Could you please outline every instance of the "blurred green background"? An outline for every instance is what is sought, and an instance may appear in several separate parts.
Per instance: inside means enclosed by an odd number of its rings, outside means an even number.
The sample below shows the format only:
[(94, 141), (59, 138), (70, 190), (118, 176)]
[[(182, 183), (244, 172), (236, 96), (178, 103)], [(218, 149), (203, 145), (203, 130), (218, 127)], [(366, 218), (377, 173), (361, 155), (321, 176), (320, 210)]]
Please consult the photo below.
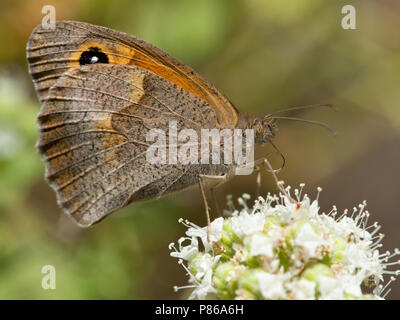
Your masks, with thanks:
[[(396, 0), (331, 1), (321, 0), (223, 0), (93, 1), (50, 0), (16, 1), (1, 0), (0, 5), (0, 299), (175, 299), (184, 297), (181, 292), (174, 294), (172, 286), (186, 284), (185, 272), (169, 254), (168, 244), (182, 236), (185, 228), (176, 221), (181, 217), (205, 226), (204, 210), (199, 190), (195, 189), (169, 196), (157, 201), (132, 205), (116, 213), (90, 229), (79, 229), (57, 207), (54, 193), (43, 179), (44, 167), (34, 146), (38, 135), (35, 118), (40, 107), (27, 71), (25, 48), (30, 32), (42, 20), (41, 7), (47, 4), (55, 5), (57, 19), (80, 20), (127, 32), (154, 44), (196, 69), (230, 98), (239, 110), (261, 115), (287, 107), (319, 103), (332, 103), (338, 108), (337, 112), (323, 109), (287, 114), (326, 122), (339, 132), (335, 138), (325, 130), (302, 123), (282, 121), (275, 142), (288, 161), (279, 177), (294, 187), (303, 181), (310, 196), (315, 196), (317, 185), (324, 189), (320, 199), (321, 211), (329, 211), (334, 203), (340, 210), (351, 208), (366, 199), (372, 216), (370, 221), (380, 221), (385, 234), (384, 249), (392, 250), (400, 244), (400, 209), (400, 138), (400, 2)], [(255, 175), (236, 177), (217, 191), (219, 206), (224, 207), (226, 195), (256, 194)], [(341, 28), (342, 6), (353, 3), (357, 11), (357, 30), (345, 30)], [(43, 265), (55, 265), (57, 274), (57, 290), (44, 290), (41, 286)], [(263, 192), (276, 191), (271, 176), (265, 173), (263, 177)], [(393, 283), (389, 299), (400, 299), (400, 281)], [(258, 151), (260, 155), (268, 153), (267, 148)]]

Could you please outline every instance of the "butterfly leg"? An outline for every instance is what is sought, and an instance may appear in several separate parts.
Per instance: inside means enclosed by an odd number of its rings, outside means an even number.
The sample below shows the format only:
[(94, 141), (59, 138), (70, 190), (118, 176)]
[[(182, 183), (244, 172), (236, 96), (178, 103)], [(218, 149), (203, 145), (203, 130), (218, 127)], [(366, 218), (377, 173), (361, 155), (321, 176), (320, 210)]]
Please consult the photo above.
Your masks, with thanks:
[[(217, 187), (227, 180), (225, 175), (221, 176), (207, 175), (199, 175), (199, 185), (201, 192), (205, 208), (207, 220), (207, 227), (208, 225), (207, 234), (207, 241), (210, 242), (210, 235), (211, 223), (210, 219), (209, 208), (204, 189), (204, 186), (203, 181), (208, 180), (214, 180), (219, 181), (216, 185), (211, 188), (212, 192), (213, 192), (213, 189)], [(213, 194), (214, 200), (215, 202), (215, 197), (214, 193)]]
[(256, 167), (255, 165), (255, 170), (257, 173), (256, 179), (257, 193), (256, 192), (257, 198), (261, 195), (261, 169), (259, 165), (257, 165)]
[(221, 217), (222, 217), (222, 216), (219, 205), (217, 201), (215, 191), (216, 193), (215, 189), (217, 188), (213, 187), (210, 189), (212, 197), (217, 213), (218, 216)]
[(207, 242), (210, 243), (210, 225), (211, 225), (209, 212), (209, 208), (207, 200), (205, 194), (202, 179), (200, 176), (199, 181), (199, 185), (201, 192), (205, 208), (207, 220)]

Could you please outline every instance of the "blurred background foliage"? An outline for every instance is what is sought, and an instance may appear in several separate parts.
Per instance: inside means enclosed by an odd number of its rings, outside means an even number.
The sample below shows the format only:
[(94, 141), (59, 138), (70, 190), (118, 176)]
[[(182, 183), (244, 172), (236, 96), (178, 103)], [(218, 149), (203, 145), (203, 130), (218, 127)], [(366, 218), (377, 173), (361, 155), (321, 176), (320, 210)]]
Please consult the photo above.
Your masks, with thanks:
[[(40, 107), (27, 72), (25, 46), (31, 31), (42, 20), (41, 7), (47, 4), (55, 5), (57, 19), (80, 20), (127, 32), (154, 44), (193, 67), (225, 93), (241, 111), (260, 115), (287, 107), (319, 103), (333, 103), (339, 111), (317, 110), (292, 113), (287, 115), (322, 121), (334, 127), (339, 134), (335, 137), (317, 127), (295, 122), (281, 121), (275, 142), (287, 159), (287, 164), (279, 177), (294, 187), (304, 181), (311, 196), (315, 195), (317, 185), (324, 188), (321, 198), (321, 211), (329, 211), (333, 203), (340, 209), (351, 208), (366, 199), (374, 221), (381, 222), (386, 236), (384, 250), (399, 246), (400, 146), (400, 37), (400, 4), (399, 0), (353, 1), (357, 12), (357, 30), (341, 29), (341, 7), (352, 2), (317, 0), (213, 0), (101, 1), (42, 0), (19, 1), (1, 0), (0, 8), (0, 299), (64, 299), (159, 299), (182, 298), (181, 293), (173, 293), (172, 286), (186, 283), (184, 272), (169, 255), (168, 244), (183, 235), (184, 227), (176, 222), (180, 216), (201, 225), (206, 224), (199, 190), (195, 189), (166, 197), (161, 200), (129, 206), (89, 229), (79, 229), (57, 207), (54, 193), (43, 180), (44, 167), (34, 146), (38, 135), (35, 117)], [(237, 177), (216, 191), (220, 205), (224, 207), (226, 195), (232, 194), (236, 197), (245, 192), (255, 195), (255, 175)], [(55, 265), (57, 273), (57, 290), (43, 290), (41, 286), (41, 267), (48, 264)], [(266, 172), (263, 176), (263, 192), (276, 191), (270, 176)], [(388, 299), (400, 298), (400, 284), (397, 280)], [(259, 156), (269, 151), (268, 147), (258, 151)]]

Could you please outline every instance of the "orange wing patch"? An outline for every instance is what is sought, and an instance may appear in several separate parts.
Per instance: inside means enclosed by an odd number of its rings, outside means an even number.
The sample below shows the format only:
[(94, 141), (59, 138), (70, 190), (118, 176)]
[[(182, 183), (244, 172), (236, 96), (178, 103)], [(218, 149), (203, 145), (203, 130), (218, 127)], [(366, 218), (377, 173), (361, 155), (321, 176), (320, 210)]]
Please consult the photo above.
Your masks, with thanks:
[[(159, 55), (149, 52), (149, 54), (140, 51), (141, 48), (137, 49), (132, 46), (128, 46), (124, 44), (115, 43), (108, 45), (99, 41), (89, 41), (84, 43), (72, 54), (70, 65), (73, 67), (79, 66), (79, 60), (82, 53), (86, 51), (90, 51), (92, 48), (96, 48), (107, 55), (110, 64), (130, 65), (139, 67), (148, 71), (152, 72), (161, 77), (170, 81), (180, 87), (192, 93), (198, 97), (206, 101), (211, 105), (215, 107), (217, 112), (218, 122), (224, 127), (234, 128), (237, 124), (238, 118), (236, 110), (227, 99), (217, 92), (210, 92), (210, 88), (206, 85), (204, 80), (198, 77), (195, 73), (181, 65), (174, 64), (174, 61), (162, 61)], [(163, 58), (164, 60), (169, 57), (165, 54)]]
[(74, 67), (79, 66), (79, 61), (83, 52), (90, 51), (93, 47), (106, 54), (107, 54), (110, 64), (116, 64), (136, 66), (154, 73), (165, 79), (166, 79), (187, 90), (204, 100), (208, 100), (206, 94), (198, 88), (195, 84), (188, 81), (168, 67), (162, 64), (157, 63), (146, 55), (131, 47), (116, 44), (112, 47), (98, 41), (89, 41), (82, 44), (77, 51), (72, 54), (71, 59), (71, 66)]

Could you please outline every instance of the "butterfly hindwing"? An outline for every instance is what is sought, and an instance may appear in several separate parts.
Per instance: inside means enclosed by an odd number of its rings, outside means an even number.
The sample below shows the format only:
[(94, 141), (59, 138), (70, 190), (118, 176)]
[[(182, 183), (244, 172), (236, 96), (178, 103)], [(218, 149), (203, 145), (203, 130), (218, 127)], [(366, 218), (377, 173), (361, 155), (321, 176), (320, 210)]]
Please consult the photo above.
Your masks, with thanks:
[[(133, 200), (145, 200), (151, 197), (156, 197), (168, 192), (176, 181), (189, 174), (192, 179), (187, 179), (186, 184), (180, 184), (180, 188), (184, 188), (196, 182), (195, 177), (203, 169), (199, 166), (194, 166), (151, 164), (146, 160), (146, 151), (150, 144), (146, 139), (147, 132), (154, 128), (167, 127), (170, 120), (176, 121), (179, 130), (183, 128), (191, 128), (197, 131), (201, 130), (198, 124), (207, 118), (210, 127), (214, 126), (216, 121), (209, 105), (204, 101), (164, 79), (138, 67), (115, 65), (87, 65), (69, 69), (50, 89), (38, 117), (40, 136), (38, 147), (47, 164), (46, 176), (50, 184), (56, 191), (59, 203), (80, 225), (90, 225), (106, 215)], [(175, 99), (175, 103), (171, 107), (171, 99)]]

